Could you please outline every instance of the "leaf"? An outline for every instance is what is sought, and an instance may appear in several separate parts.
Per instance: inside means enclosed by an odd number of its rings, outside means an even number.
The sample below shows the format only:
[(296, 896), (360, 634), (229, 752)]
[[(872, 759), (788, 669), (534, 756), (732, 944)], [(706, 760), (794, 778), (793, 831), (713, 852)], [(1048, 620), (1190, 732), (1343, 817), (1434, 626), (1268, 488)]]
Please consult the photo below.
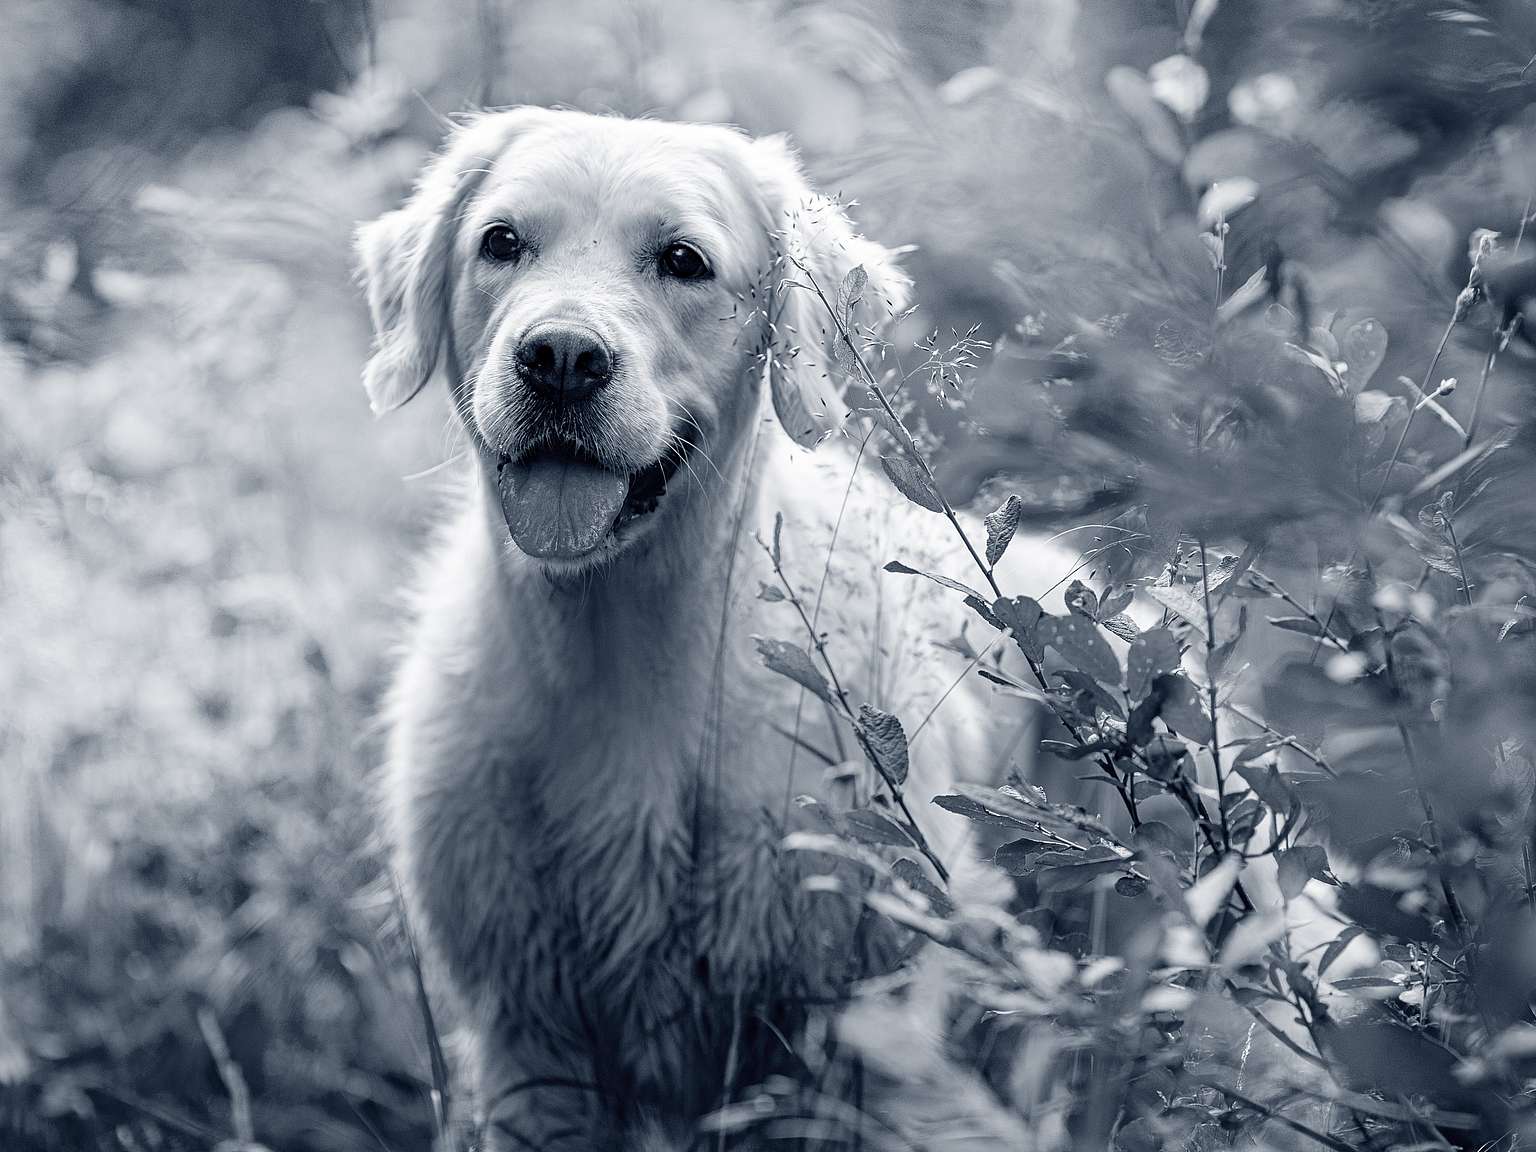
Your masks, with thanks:
[(954, 591), (960, 592), (967, 597), (981, 600), (980, 594), (963, 583), (943, 575), (919, 570), (899, 561), (892, 560), (883, 565), (883, 570), (895, 574), (916, 575), (924, 577)]
[(847, 272), (840, 285), (837, 298), (837, 310), (845, 328), (852, 334), (854, 328), (854, 311), (861, 299), (863, 290), (868, 282), (868, 275), (863, 265), (856, 265)]
[(1212, 730), (1211, 721), (1201, 698), (1202, 693), (1187, 677), (1177, 673), (1164, 673), (1154, 680), (1154, 691), (1161, 699), (1159, 714), (1166, 724), (1180, 735), (1204, 744), (1209, 744)]
[(760, 600), (771, 602), (781, 602), (787, 598), (779, 587), (761, 581), (757, 595)]
[(1087, 693), (1093, 697), (1095, 708), (1101, 709), (1118, 719), (1125, 719), (1124, 710), (1120, 702), (1093, 677), (1083, 672), (1071, 669), (1054, 671), (1054, 676), (1078, 693)]
[(1120, 667), (1113, 651), (1092, 623), (1079, 617), (1065, 616), (1043, 616), (1035, 627), (1035, 635), (1041, 644), (1055, 648), (1066, 660), (1103, 683), (1117, 686), (1121, 678)]
[(872, 845), (888, 845), (909, 848), (913, 847), (913, 842), (903, 829), (887, 816), (870, 809), (856, 809), (845, 813), (845, 819), (848, 833), (856, 839)]
[(1352, 325), (1340, 340), (1340, 357), (1346, 365), (1344, 375), (1352, 391), (1359, 393), (1367, 387), (1384, 360), (1388, 345), (1388, 334), (1384, 326), (1374, 318), (1366, 318)]
[(955, 907), (951, 900), (929, 877), (920, 864), (903, 856), (891, 865), (892, 876), (927, 898), (932, 912), (940, 917), (952, 914)]
[(875, 389), (868, 389), (867, 394), (874, 407), (857, 409), (858, 414), (866, 416), (883, 429), (902, 446), (910, 452), (916, 453), (918, 449), (915, 442), (906, 428), (893, 414), (887, 402), (884, 402), (882, 394)]
[(1101, 618), (1114, 616), (1121, 613), (1130, 606), (1134, 598), (1134, 589), (1127, 585), (1107, 586), (1099, 602), (1098, 611)]
[(1037, 634), (1037, 627), (1043, 616), (1043, 612), (1038, 602), (1027, 596), (1000, 598), (993, 603), (992, 609), (994, 614), (1013, 634), (1016, 642), (1023, 653), (1037, 664), (1044, 659), (1043, 645)]
[(1424, 477), (1402, 499), (1410, 501), (1441, 486), (1452, 476), (1470, 464), (1478, 462), (1507, 445), (1508, 441), (1502, 433), (1470, 447)]
[(1311, 878), (1308, 863), (1298, 850), (1290, 850), (1279, 853), (1277, 879), (1281, 893), (1287, 899), (1294, 899), (1299, 896)]
[(1140, 629), (1134, 619), (1122, 612), (1100, 620), (1099, 625), (1119, 638), (1128, 642), (1137, 638), (1140, 634)]
[(783, 524), (783, 512), (776, 512), (772, 537), (772, 558), (776, 568), (781, 564), (781, 536)]
[(1364, 931), (1359, 925), (1349, 925), (1342, 930), (1338, 936), (1325, 949), (1318, 963), (1318, 977), (1321, 978), (1352, 941)]
[(1275, 811), (1285, 811), (1291, 807), (1292, 797), (1277, 769), (1272, 765), (1261, 765), (1251, 761), (1240, 761), (1234, 765), (1236, 771), (1262, 801)]
[(786, 641), (753, 636), (754, 642), (764, 665), (771, 670), (794, 681), (831, 704), (832, 698), (830, 686), (805, 649)]
[(1109, 873), (1124, 871), (1131, 862), (1115, 850), (1102, 844), (1082, 850), (1072, 851), (1044, 851), (1033, 857), (1033, 865), (1041, 893), (1070, 891), (1080, 888)]
[(1073, 579), (1063, 593), (1064, 602), (1071, 613), (1085, 618), (1091, 621), (1096, 621), (1098, 608), (1098, 597), (1081, 580)]
[(997, 848), (993, 855), (993, 862), (1010, 875), (1023, 876), (1034, 870), (1033, 860), (1046, 851), (1049, 846), (1046, 842), (1025, 837), (1008, 842)]
[(1024, 506), (1022, 499), (1016, 494), (1010, 494), (1002, 505), (983, 519), (987, 535), (985, 555), (988, 566), (994, 566), (1000, 561), (1013, 537), (1019, 524)]
[(903, 728), (898, 717), (863, 703), (859, 713), (859, 725), (866, 742), (876, 758), (875, 767), (887, 778), (898, 786), (905, 781), (909, 766), (908, 744)]
[(944, 512), (944, 504), (941, 496), (926, 472), (919, 464), (904, 456), (889, 455), (881, 457), (882, 467), (896, 488), (910, 501), (932, 512), (940, 513)]
[(1355, 417), (1358, 423), (1371, 424), (1382, 422), (1396, 409), (1406, 405), (1403, 399), (1375, 389), (1370, 389), (1358, 393), (1354, 399)]
[(1073, 891), (1082, 888), (1104, 875), (1116, 872), (1124, 872), (1126, 861), (1116, 859), (1087, 860), (1067, 865), (1040, 867), (1035, 874), (1041, 894)]
[(1133, 898), (1141, 895), (1149, 885), (1147, 880), (1135, 874), (1127, 874), (1120, 877), (1114, 885), (1115, 892), (1122, 897)]
[(1268, 622), (1274, 627), (1311, 636), (1323, 636), (1323, 630), (1320, 622), (1308, 617), (1270, 617)]
[(1150, 690), (1155, 677), (1163, 673), (1175, 671), (1180, 667), (1180, 654), (1178, 642), (1166, 628), (1155, 628), (1143, 632), (1131, 642), (1126, 661), (1126, 687), (1131, 700), (1140, 702)]
[(836, 335), (834, 346), (834, 355), (838, 368), (845, 379), (851, 382), (859, 380), (861, 376), (858, 353), (854, 344), (854, 334), (851, 328)]
[(1169, 586), (1151, 586), (1146, 589), (1148, 594), (1167, 609), (1190, 625), (1203, 637), (1208, 634), (1203, 601), (1199, 598), (1185, 585), (1171, 585)]
[(1288, 899), (1296, 898), (1310, 879), (1327, 880), (1331, 878), (1326, 850), (1322, 845), (1309, 844), (1295, 847), (1279, 853), (1278, 866), (1280, 889)]

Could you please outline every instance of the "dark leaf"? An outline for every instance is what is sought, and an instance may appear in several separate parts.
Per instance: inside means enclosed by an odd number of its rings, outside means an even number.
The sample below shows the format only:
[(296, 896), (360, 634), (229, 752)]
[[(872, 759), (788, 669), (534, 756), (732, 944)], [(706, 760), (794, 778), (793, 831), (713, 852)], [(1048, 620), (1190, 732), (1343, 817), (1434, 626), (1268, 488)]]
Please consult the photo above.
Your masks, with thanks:
[(859, 725), (869, 749), (877, 760), (875, 767), (888, 779), (899, 785), (905, 781), (909, 765), (907, 741), (902, 725), (897, 717), (864, 703), (859, 711)]
[(1291, 794), (1274, 766), (1239, 760), (1234, 766), (1237, 772), (1261, 800), (1277, 812), (1288, 810), (1292, 803)]
[(1281, 892), (1286, 899), (1294, 899), (1299, 896), (1311, 878), (1311, 868), (1301, 849), (1291, 849), (1278, 854), (1278, 884)]
[(981, 600), (980, 594), (963, 583), (943, 575), (915, 569), (899, 561), (888, 561), (883, 567), (885, 571), (895, 574), (916, 575), (924, 577), (965, 596)]
[(1030, 822), (1005, 810), (996, 811), (969, 796), (959, 795), (942, 795), (934, 798), (934, 803), (943, 809), (962, 816), (977, 823), (994, 826), (1028, 829), (1032, 826)]
[(754, 636), (754, 641), (762, 661), (769, 669), (798, 683), (830, 703), (832, 699), (830, 686), (805, 649), (785, 641)]
[(1180, 665), (1180, 654), (1178, 642), (1166, 628), (1153, 628), (1142, 633), (1132, 641), (1127, 656), (1126, 669), (1127, 691), (1131, 700), (1140, 702), (1150, 690), (1154, 679), (1159, 674), (1176, 671)]
[(1037, 634), (1037, 627), (1043, 615), (1041, 607), (1033, 598), (1021, 596), (1009, 598), (1001, 598), (993, 602), (992, 610), (995, 615), (1013, 634), (1016, 642), (1026, 656), (1038, 663), (1044, 658), (1043, 645)]
[(1092, 708), (1083, 710), (1091, 717), (1094, 709), (1101, 709), (1120, 720), (1125, 718), (1124, 709), (1118, 700), (1092, 677), (1083, 672), (1071, 670), (1063, 670), (1053, 673), (1054, 677), (1078, 693), (1086, 693), (1093, 698)]
[(1164, 673), (1154, 680), (1154, 691), (1161, 699), (1160, 716), (1171, 729), (1183, 736), (1203, 744), (1209, 744), (1211, 737), (1211, 722), (1199, 689), (1180, 673)]
[(882, 467), (891, 481), (908, 500), (921, 507), (936, 513), (944, 512), (944, 501), (923, 467), (907, 457), (898, 455), (881, 456)]
[(987, 603), (978, 596), (966, 595), (963, 602), (974, 611), (990, 626), (1000, 631), (1004, 630), (1005, 626), (1001, 620), (995, 615)]
[(1120, 667), (1112, 649), (1092, 623), (1079, 617), (1043, 616), (1035, 628), (1035, 634), (1041, 644), (1055, 648), (1067, 661), (1104, 684), (1118, 685), (1121, 677)]
[(1069, 584), (1063, 594), (1064, 601), (1068, 609), (1072, 614), (1084, 617), (1091, 621), (1096, 621), (1098, 609), (1097, 595), (1080, 580), (1074, 579)]
[(1024, 507), (1022, 499), (1016, 494), (1010, 494), (1001, 506), (983, 519), (987, 535), (985, 554), (988, 565), (995, 566), (1003, 556), (1017, 529)]
[(891, 873), (898, 879), (927, 898), (931, 909), (936, 915), (947, 916), (953, 913), (954, 905), (950, 898), (932, 880), (922, 866), (913, 860), (904, 857), (895, 861), (891, 866)]
[(1311, 636), (1319, 636), (1324, 633), (1320, 622), (1307, 617), (1271, 617), (1268, 622), (1274, 627)]
[(1107, 618), (1121, 613), (1130, 606), (1134, 598), (1134, 591), (1131, 587), (1122, 585), (1117, 587), (1107, 587), (1100, 601), (1098, 609), (1101, 618)]
[(1034, 870), (1033, 860), (1046, 853), (1049, 847), (1045, 843), (1027, 838), (1021, 838), (999, 846), (993, 854), (993, 862), (1011, 875), (1018, 876), (1026, 875)]
[(1148, 880), (1133, 874), (1127, 874), (1120, 877), (1114, 885), (1115, 892), (1123, 897), (1134, 898), (1141, 895), (1146, 889), (1148, 885)]
[(845, 819), (848, 833), (855, 838), (866, 843), (877, 845), (890, 845), (911, 848), (913, 844), (911, 837), (889, 817), (869, 809), (856, 809), (845, 813)]
[(1349, 925), (1326, 947), (1318, 963), (1318, 976), (1321, 978), (1354, 938), (1362, 933), (1363, 929), (1357, 925)]

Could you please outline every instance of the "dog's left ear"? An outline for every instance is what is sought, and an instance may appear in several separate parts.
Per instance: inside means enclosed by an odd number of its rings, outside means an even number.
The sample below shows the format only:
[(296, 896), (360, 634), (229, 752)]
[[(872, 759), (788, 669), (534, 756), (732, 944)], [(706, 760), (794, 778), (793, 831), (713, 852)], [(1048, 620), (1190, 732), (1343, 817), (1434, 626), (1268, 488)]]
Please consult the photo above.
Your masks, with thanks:
[[(844, 385), (858, 385), (840, 369), (836, 346), (848, 336), (862, 354), (865, 334), (882, 326), (905, 307), (912, 287), (888, 249), (857, 234), (842, 205), (810, 189), (796, 155), (783, 135), (754, 139), (749, 147), (755, 174), (771, 218), (776, 257), (769, 314), (773, 341), (770, 369), (773, 406), (782, 426), (796, 442), (809, 448), (839, 428), (847, 412), (841, 396)], [(862, 277), (847, 278), (855, 268), (862, 268)], [(844, 298), (845, 281), (853, 291)]]

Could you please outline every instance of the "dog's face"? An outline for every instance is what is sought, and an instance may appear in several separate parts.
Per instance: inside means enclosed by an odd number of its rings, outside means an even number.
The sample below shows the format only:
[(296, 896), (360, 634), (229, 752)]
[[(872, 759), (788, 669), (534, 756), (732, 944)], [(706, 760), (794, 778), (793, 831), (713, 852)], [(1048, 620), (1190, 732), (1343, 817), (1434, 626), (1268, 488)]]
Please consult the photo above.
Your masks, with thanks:
[(401, 404), (423, 386), (446, 343), (455, 405), (497, 494), (511, 540), (525, 553), (557, 572), (588, 568), (665, 529), (679, 490), (721, 483), (759, 409), (765, 349), (775, 345), (774, 406), (790, 435), (807, 444), (834, 428), (840, 410), (827, 382), (827, 346), (837, 327), (809, 282), (834, 301), (845, 272), (858, 263), (870, 275), (861, 314), (877, 318), (900, 304), (905, 285), (881, 248), (855, 237), (840, 209), (812, 197), (781, 138), (754, 141), (727, 129), (517, 108), (479, 117), (455, 134), (406, 207), (362, 229), (358, 245), (379, 341), (365, 377), (376, 412)]

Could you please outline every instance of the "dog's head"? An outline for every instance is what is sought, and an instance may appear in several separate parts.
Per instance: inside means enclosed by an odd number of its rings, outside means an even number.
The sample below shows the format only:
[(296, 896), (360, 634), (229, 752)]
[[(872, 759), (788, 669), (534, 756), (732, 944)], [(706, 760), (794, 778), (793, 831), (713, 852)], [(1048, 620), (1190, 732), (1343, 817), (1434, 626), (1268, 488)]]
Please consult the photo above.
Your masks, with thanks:
[(728, 128), (627, 120), (531, 107), (478, 115), (456, 130), (426, 170), (409, 203), (360, 229), (357, 248), (377, 339), (364, 379), (375, 413), (409, 401), (446, 358), (455, 405), (498, 495), (510, 537), (522, 551), (556, 570), (580, 569), (612, 557), (657, 530), (678, 502), (668, 491), (719, 483), (756, 418), (770, 341), (772, 405), (789, 435), (808, 445), (835, 428), (842, 410), (831, 377), (837, 325), (815, 288), (834, 304), (847, 271), (861, 265), (869, 276), (854, 315), (865, 324), (890, 315), (905, 299), (906, 283), (883, 248), (856, 236), (840, 207), (812, 194), (782, 137), (753, 140)]

